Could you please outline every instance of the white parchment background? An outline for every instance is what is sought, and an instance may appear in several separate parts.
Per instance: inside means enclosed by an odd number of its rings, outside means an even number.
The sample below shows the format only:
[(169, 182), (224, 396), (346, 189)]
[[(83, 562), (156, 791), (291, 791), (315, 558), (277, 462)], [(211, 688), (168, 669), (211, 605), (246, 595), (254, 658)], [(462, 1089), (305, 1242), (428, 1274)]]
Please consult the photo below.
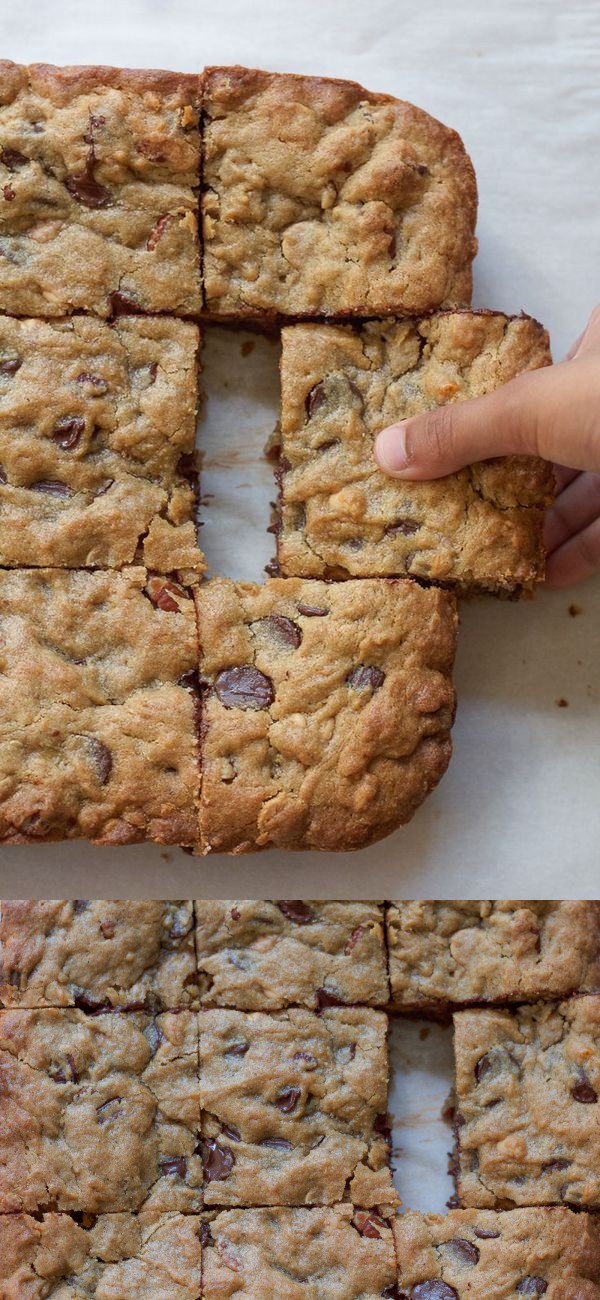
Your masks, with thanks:
[[(460, 131), (475, 162), (480, 188), (480, 253), (476, 266), (476, 304), (516, 311), (523, 307), (549, 325), (556, 357), (561, 357), (600, 295), (600, 6), (597, 0), (458, 0), (448, 3), (400, 0), (204, 0), (103, 0), (99, 3), (22, 1), (0, 4), (1, 54), (22, 61), (111, 63), (195, 70), (208, 62), (236, 62), (283, 70), (338, 75), (415, 101)], [(366, 852), (339, 856), (267, 854), (203, 860), (150, 847), (110, 850), (75, 844), (5, 849), (0, 855), (0, 889), (4, 896), (219, 896), (373, 897), (597, 896), (600, 846), (600, 581), (567, 595), (545, 593), (530, 605), (479, 603), (464, 607), (457, 675), (459, 706), (453, 765), (443, 783), (409, 827)], [(271, 487), (269, 469), (260, 463), (260, 448), (277, 415), (277, 347), (262, 340), (244, 357), (241, 338), (217, 331), (207, 340), (206, 359), (207, 414), (199, 435), (207, 460), (204, 490), (215, 494), (206, 510), (205, 545), (214, 571), (258, 579), (271, 548), (264, 534)], [(567, 610), (574, 599), (584, 612), (574, 619)]]

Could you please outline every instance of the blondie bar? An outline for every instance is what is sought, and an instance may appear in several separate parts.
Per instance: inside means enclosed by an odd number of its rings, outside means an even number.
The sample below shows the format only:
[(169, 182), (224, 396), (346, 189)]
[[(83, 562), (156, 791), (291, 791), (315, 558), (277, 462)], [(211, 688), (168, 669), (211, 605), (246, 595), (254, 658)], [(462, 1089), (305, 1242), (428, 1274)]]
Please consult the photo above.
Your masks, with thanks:
[(0, 564), (5, 566), (118, 567), (138, 559), (157, 571), (204, 567), (196, 542), (194, 448), (198, 398), (197, 361), (199, 338), (197, 326), (176, 319), (121, 317), (112, 326), (96, 318), (76, 316), (64, 321), (20, 320), (0, 315)]
[(552, 470), (542, 460), (521, 456), (485, 461), (433, 482), (414, 482), (390, 478), (376, 464), (373, 452), (375, 435), (386, 425), (437, 406), (487, 394), (520, 373), (551, 363), (548, 337), (541, 325), (527, 317), (510, 318), (497, 312), (440, 312), (419, 320), (377, 321), (358, 328), (335, 325), (297, 325), (283, 330), (280, 486), (278, 561), (283, 576), (326, 577), (409, 575), (500, 592), (529, 588), (543, 577), (542, 523), (553, 488)]
[(200, 1067), (205, 1205), (236, 1206), (333, 1204), (344, 1199), (364, 1207), (396, 1203), (388, 1166), (387, 1103), (388, 1069), (385, 1014), (368, 1008), (335, 1008), (324, 1009), (320, 1015), (301, 1008), (270, 1014), (219, 1009), (200, 1011)]
[(196, 944), (200, 978), (207, 988), (201, 1001), (207, 1005), (228, 1006), (244, 1010), (280, 1010), (294, 1003), (317, 1009), (328, 1001), (342, 1004), (385, 1005), (389, 999), (381, 904), (368, 902), (281, 900), (196, 901)]
[(388, 95), (373, 94), (353, 82), (234, 68), (207, 68), (204, 80), (204, 190), (202, 198), (204, 253), (204, 303), (214, 318), (253, 319), (266, 324), (280, 317), (371, 315), (392, 312), (419, 312), (448, 303), (470, 302), (477, 197), (474, 171), (459, 136), (418, 108)]
[(473, 1300), (487, 1300), (491, 1297), (531, 1297), (535, 1300), (597, 1300), (600, 1296), (600, 1224), (594, 1216), (574, 1213), (563, 1207), (539, 1209), (518, 1209), (498, 1214), (489, 1211), (459, 1210), (444, 1216), (409, 1212), (393, 1221), (399, 1268), (398, 1296), (410, 1296), (414, 1300), (454, 1300), (467, 1295)]
[(199, 989), (195, 958), (193, 904), (187, 901), (151, 901), (45, 900), (41, 901), (0, 901), (0, 1007), (76, 1006), (91, 1012), (114, 1008), (159, 1011), (198, 1004)]
[(167, 1012), (154, 1018), (140, 1013), (102, 1013), (90, 1016), (77, 1008), (0, 1011), (0, 1071), (2, 1078), (2, 1106), (0, 1124), (0, 1212), (37, 1212), (52, 1209), (90, 1213), (131, 1211), (143, 1208), (191, 1213), (201, 1207), (202, 1160), (197, 1153), (199, 1122), (198, 1051), (197, 1015), (191, 1011)]
[(19, 842), (78, 837), (115, 844), (151, 839), (172, 843), (192, 844), (197, 836), (196, 798), (199, 784), (196, 727), (197, 700), (187, 684), (198, 660), (194, 605), (189, 589), (172, 579), (150, 574), (141, 567), (120, 571), (0, 570), (0, 664), (4, 685), (0, 715), (0, 841)]
[(48, 1213), (35, 1217), (19, 1214), (0, 1217), (0, 1297), (5, 1300), (39, 1300), (50, 1295), (67, 1299), (127, 1300), (138, 1297), (148, 1300), (199, 1300), (201, 1288), (200, 1220), (198, 1216), (144, 1212), (138, 1215), (124, 1213), (82, 1217), (87, 1225), (62, 1213)]
[(446, 1015), (452, 1005), (483, 1002), (494, 1003), (535, 1001), (542, 998), (565, 997), (574, 992), (600, 987), (600, 904), (593, 901), (431, 901), (392, 902), (387, 908), (386, 921), (392, 1000), (398, 1010)]
[(203, 1275), (205, 1300), (243, 1295), (245, 1300), (288, 1300), (378, 1300), (382, 1297), (396, 1297), (396, 1263), (391, 1226), (378, 1215), (342, 1205), (334, 1208), (292, 1209), (279, 1208), (223, 1211), (206, 1224), (204, 1232)]
[(561, 1003), (542, 1003), (513, 1010), (470, 1010), (455, 1014), (456, 1083), (457, 1189), (463, 1206), (504, 1208), (565, 1202), (580, 1207), (600, 1206), (600, 996), (579, 996)]
[(133, 311), (196, 315), (201, 305), (196, 209), (199, 174), (199, 78), (176, 73), (95, 67), (53, 67), (43, 64), (26, 67), (0, 62), (0, 310), (19, 316), (63, 316), (74, 311), (92, 311), (105, 317)]
[(448, 593), (404, 581), (376, 580), (339, 583), (275, 579), (261, 586), (214, 579), (196, 592), (201, 649), (200, 674), (205, 694), (203, 712), (203, 770), (200, 825), (201, 851), (241, 852), (272, 845), (282, 848), (354, 849), (377, 839), (407, 821), (444, 772), (450, 757), (454, 698), (451, 680), (457, 620), (454, 598)]

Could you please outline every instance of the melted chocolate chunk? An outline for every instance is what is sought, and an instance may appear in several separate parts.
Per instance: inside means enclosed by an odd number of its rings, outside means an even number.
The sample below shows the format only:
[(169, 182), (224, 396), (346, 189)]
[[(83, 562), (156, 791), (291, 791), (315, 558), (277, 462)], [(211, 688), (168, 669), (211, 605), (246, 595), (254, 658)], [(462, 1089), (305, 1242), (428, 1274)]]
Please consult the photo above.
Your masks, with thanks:
[(292, 1143), (285, 1139), (277, 1137), (263, 1139), (260, 1143), (261, 1146), (280, 1150), (292, 1150)]
[(491, 1061), (488, 1054), (484, 1054), (476, 1063), (474, 1072), (476, 1081), (478, 1084), (486, 1074), (491, 1070), (492, 1066)]
[(115, 1119), (123, 1114), (123, 1110), (119, 1107), (122, 1101), (122, 1097), (113, 1097), (96, 1108), (97, 1122), (101, 1125), (111, 1122)]
[(439, 1278), (422, 1281), (411, 1288), (410, 1296), (410, 1300), (458, 1300), (458, 1294), (456, 1290)]
[(92, 373), (84, 371), (76, 376), (77, 383), (90, 385), (95, 391), (93, 395), (102, 395), (108, 391), (108, 386), (106, 382), (103, 378)]
[(283, 1114), (291, 1114), (296, 1108), (301, 1096), (301, 1089), (291, 1086), (282, 1088), (275, 1099), (275, 1105)]
[(114, 318), (123, 315), (140, 313), (142, 309), (140, 305), (136, 300), (119, 290), (115, 290), (109, 295), (108, 299), (111, 317)]
[(30, 484), (30, 490), (41, 492), (50, 495), (63, 498), (69, 497), (73, 495), (71, 488), (64, 482), (57, 480), (40, 480)]
[(400, 1291), (397, 1284), (394, 1283), (384, 1288), (381, 1294), (387, 1300), (406, 1300), (405, 1294)]
[(109, 780), (112, 771), (113, 761), (111, 750), (101, 740), (96, 737), (87, 737), (87, 743), (99, 784), (106, 785)]
[(89, 904), (89, 900), (74, 900), (73, 905), (73, 909), (75, 914), (77, 914), (87, 910)]
[(385, 674), (378, 666), (359, 665), (350, 672), (346, 678), (347, 684), (356, 689), (362, 690), (371, 688), (374, 692), (382, 686), (385, 679)]
[(598, 1094), (587, 1078), (582, 1078), (579, 1082), (575, 1084), (571, 1091), (573, 1097), (577, 1102), (585, 1104), (595, 1104), (598, 1100)]
[(205, 1221), (201, 1221), (200, 1226), (200, 1242), (202, 1247), (204, 1248), (214, 1244), (214, 1240), (211, 1234), (209, 1224)]
[(77, 175), (73, 174), (68, 175), (64, 183), (70, 194), (82, 205), (91, 209), (100, 209), (111, 205), (113, 201), (110, 191), (95, 179), (94, 170), (96, 160), (95, 155), (94, 144), (90, 143), (83, 172)]
[(310, 390), (306, 398), (305, 407), (308, 419), (311, 419), (325, 403), (327, 399), (325, 388), (323, 383), (319, 382)]
[(534, 1297), (540, 1297), (547, 1291), (548, 1284), (545, 1280), (537, 1276), (527, 1276), (519, 1281), (516, 1286), (516, 1290), (519, 1294)]
[(280, 900), (277, 904), (278, 908), (287, 919), (298, 925), (306, 925), (311, 923), (314, 918), (314, 911), (308, 904), (300, 900)]
[(322, 987), (316, 991), (316, 1007), (318, 1012), (330, 1007), (337, 1007), (345, 1005), (344, 1002), (335, 995)]
[(231, 1056), (241, 1058), (245, 1056), (249, 1049), (249, 1043), (245, 1042), (241, 1042), (228, 1047), (225, 1053), (226, 1056)]
[(252, 665), (244, 665), (222, 671), (217, 677), (213, 687), (223, 707), (259, 710), (269, 708), (275, 697), (272, 680)]
[(22, 364), (22, 358), (18, 357), (13, 357), (11, 358), (5, 358), (0, 360), (0, 376), (12, 376), (19, 370)]
[(17, 150), (9, 147), (4, 147), (0, 149), (0, 160), (11, 172), (27, 163), (29, 159)]
[(417, 522), (408, 518), (402, 518), (386, 526), (384, 532), (387, 534), (400, 534), (404, 536), (408, 536), (412, 535), (418, 531), (421, 525)]
[(221, 1126), (221, 1131), (224, 1136), (235, 1142), (241, 1142), (241, 1134), (239, 1129), (235, 1125), (224, 1123)]
[(235, 1156), (229, 1147), (224, 1147), (215, 1139), (208, 1139), (203, 1144), (203, 1164), (204, 1174), (207, 1182), (218, 1181), (223, 1181), (228, 1178), (235, 1163)]
[(297, 607), (300, 614), (306, 617), (322, 617), (328, 615), (329, 610), (323, 607), (313, 606), (299, 603)]
[(562, 1158), (558, 1158), (542, 1165), (542, 1172), (559, 1171), (563, 1171), (568, 1168), (571, 1162), (567, 1159)]
[(474, 1229), (474, 1234), (477, 1238), (484, 1239), (493, 1239), (500, 1238), (500, 1232), (486, 1230), (476, 1227)]
[(159, 1161), (159, 1169), (163, 1175), (177, 1175), (178, 1177), (185, 1178), (187, 1174), (187, 1161), (185, 1157), (175, 1157)]
[(71, 450), (78, 444), (85, 430), (85, 421), (82, 417), (76, 416), (63, 416), (56, 422), (52, 436), (53, 441), (60, 447), (65, 450)]
[(257, 621), (257, 626), (261, 626), (278, 641), (287, 647), (299, 648), (302, 641), (302, 632), (299, 626), (290, 619), (282, 615), (271, 615)]
[(452, 1238), (445, 1244), (452, 1249), (453, 1253), (458, 1256), (461, 1262), (465, 1262), (471, 1265), (478, 1264), (480, 1257), (480, 1253), (479, 1249), (467, 1240), (462, 1238)]

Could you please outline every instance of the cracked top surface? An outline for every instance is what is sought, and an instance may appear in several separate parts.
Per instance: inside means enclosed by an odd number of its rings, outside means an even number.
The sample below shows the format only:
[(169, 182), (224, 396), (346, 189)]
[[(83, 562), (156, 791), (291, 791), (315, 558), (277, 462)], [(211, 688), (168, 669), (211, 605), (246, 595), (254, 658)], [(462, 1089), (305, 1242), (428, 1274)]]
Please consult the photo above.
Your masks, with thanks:
[(324, 1010), (320, 1016), (299, 1007), (270, 1015), (218, 1009), (200, 1012), (200, 1070), (206, 1205), (290, 1205), (331, 1204), (347, 1198), (362, 1206), (397, 1203), (389, 1174), (386, 1120), (388, 1072), (385, 1014), (368, 1009), (350, 1007)]
[(548, 336), (542, 326), (528, 317), (510, 318), (498, 313), (463, 312), (437, 313), (419, 321), (371, 322), (359, 329), (319, 324), (292, 326), (283, 330), (281, 438), (281, 531), (278, 543), (278, 560), (282, 574), (306, 576), (362, 576), (405, 574), (495, 590), (529, 586), (543, 576), (542, 521), (552, 488), (551, 470), (541, 461), (527, 457), (512, 457), (479, 463), (442, 479), (426, 482), (399, 481), (382, 473), (372, 455), (375, 436), (387, 424), (448, 403), (484, 395), (522, 372), (551, 363)]
[(455, 1016), (455, 1032), (458, 1148), (459, 1166), (457, 1185), (463, 1205), (508, 1207), (566, 1202), (578, 1206), (600, 1205), (600, 996), (575, 997), (559, 1004), (543, 1003), (509, 1012), (500, 1010), (462, 1011)]
[(236, 1296), (248, 1300), (264, 1300), (267, 1296), (281, 1300), (380, 1300), (381, 1296), (395, 1295), (396, 1265), (391, 1228), (375, 1215), (353, 1210), (350, 1205), (333, 1208), (228, 1210), (209, 1221), (210, 1236), (203, 1250), (203, 1274), (207, 1300)]
[(582, 989), (597, 989), (600, 975), (600, 905), (592, 901), (431, 901), (393, 902), (387, 910), (387, 934), (389, 949), (392, 999), (398, 1007), (418, 1008), (434, 1002), (457, 1003), (480, 1000), (501, 1002), (564, 996)]
[(193, 485), (185, 475), (192, 472), (198, 391), (197, 376), (198, 329), (192, 324), (171, 319), (122, 317), (111, 326), (95, 318), (74, 317), (60, 323), (0, 316), (0, 564), (114, 568), (135, 560), (140, 552), (149, 566), (167, 572), (183, 567), (203, 568), (195, 537)]
[(203, 999), (206, 1004), (230, 1006), (246, 1010), (279, 1009), (296, 1002), (317, 1009), (324, 997), (331, 997), (342, 1003), (388, 1003), (388, 986), (383, 933), (383, 913), (381, 905), (373, 902), (262, 900), (197, 901), (196, 941), (199, 967), (208, 984)]
[(49, 1295), (77, 1300), (120, 1300), (127, 1296), (143, 1296), (145, 1300), (198, 1300), (200, 1293), (200, 1260), (199, 1217), (189, 1215), (144, 1212), (136, 1215), (126, 1213), (86, 1217), (92, 1222), (88, 1229), (64, 1214), (49, 1213), (35, 1219), (28, 1215), (0, 1216), (0, 1294), (4, 1300), (45, 1300)]
[(597, 1220), (586, 1214), (575, 1214), (563, 1207), (519, 1209), (500, 1214), (488, 1211), (458, 1210), (444, 1216), (408, 1211), (393, 1222), (399, 1266), (399, 1292), (434, 1300), (461, 1300), (466, 1297), (484, 1300), (491, 1296), (511, 1299), (523, 1296), (553, 1300), (597, 1300), (600, 1293), (600, 1230)]
[(421, 311), (444, 304), (470, 302), (477, 194), (473, 168), (458, 135), (421, 110), (387, 95), (373, 94), (353, 82), (278, 74), (240, 68), (214, 68), (205, 72), (203, 106), (206, 115), (203, 206), (205, 305), (211, 314), (220, 316), (366, 314)]
[(61, 316), (74, 310), (88, 310), (106, 316), (128, 309), (193, 314), (201, 308), (196, 210), (199, 167), (198, 107), (200, 78), (173, 73), (93, 67), (61, 68), (0, 62), (0, 309), (19, 315)]
[(188, 588), (138, 567), (120, 571), (0, 570), (0, 678), (3, 688), (0, 715), (0, 836), (6, 843), (77, 837), (118, 844), (147, 838), (174, 843), (193, 843), (197, 836), (196, 801), (198, 778), (194, 694), (179, 681), (194, 669), (197, 659), (197, 637), (193, 602)]
[(155, 1018), (139, 1013), (86, 1015), (78, 1009), (0, 1011), (0, 1071), (2, 1095), (0, 1114), (0, 1212), (7, 1213), (51, 1208), (92, 1213), (135, 1210), (142, 1208), (191, 1212), (200, 1208), (202, 1163), (196, 1152), (199, 1124), (199, 1091), (197, 1077), (197, 1017), (189, 1011), (167, 1012)]
[(84, 1010), (100, 1010), (115, 1007), (155, 1010), (194, 1005), (198, 997), (194, 941), (193, 904), (188, 901), (45, 900), (41, 901), (2, 901), (0, 905), (0, 1004), (6, 1007), (79, 1006)]
[(202, 850), (241, 852), (272, 844), (282, 848), (352, 849), (380, 838), (408, 819), (445, 770), (450, 756), (454, 696), (450, 678), (455, 645), (456, 613), (454, 598), (447, 593), (403, 581), (352, 581), (336, 584), (275, 578), (261, 586), (216, 579), (196, 591), (201, 648), (200, 675), (205, 687), (203, 722), (203, 768), (200, 829)]

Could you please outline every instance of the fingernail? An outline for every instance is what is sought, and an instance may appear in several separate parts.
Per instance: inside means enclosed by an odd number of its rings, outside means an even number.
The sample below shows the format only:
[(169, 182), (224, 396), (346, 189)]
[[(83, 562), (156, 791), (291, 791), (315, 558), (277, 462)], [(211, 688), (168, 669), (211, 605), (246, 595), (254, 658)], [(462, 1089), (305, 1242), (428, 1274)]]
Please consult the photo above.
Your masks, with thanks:
[(406, 438), (406, 421), (385, 428), (377, 437), (375, 444), (375, 452), (377, 460), (384, 471), (397, 472), (406, 469), (409, 463)]

